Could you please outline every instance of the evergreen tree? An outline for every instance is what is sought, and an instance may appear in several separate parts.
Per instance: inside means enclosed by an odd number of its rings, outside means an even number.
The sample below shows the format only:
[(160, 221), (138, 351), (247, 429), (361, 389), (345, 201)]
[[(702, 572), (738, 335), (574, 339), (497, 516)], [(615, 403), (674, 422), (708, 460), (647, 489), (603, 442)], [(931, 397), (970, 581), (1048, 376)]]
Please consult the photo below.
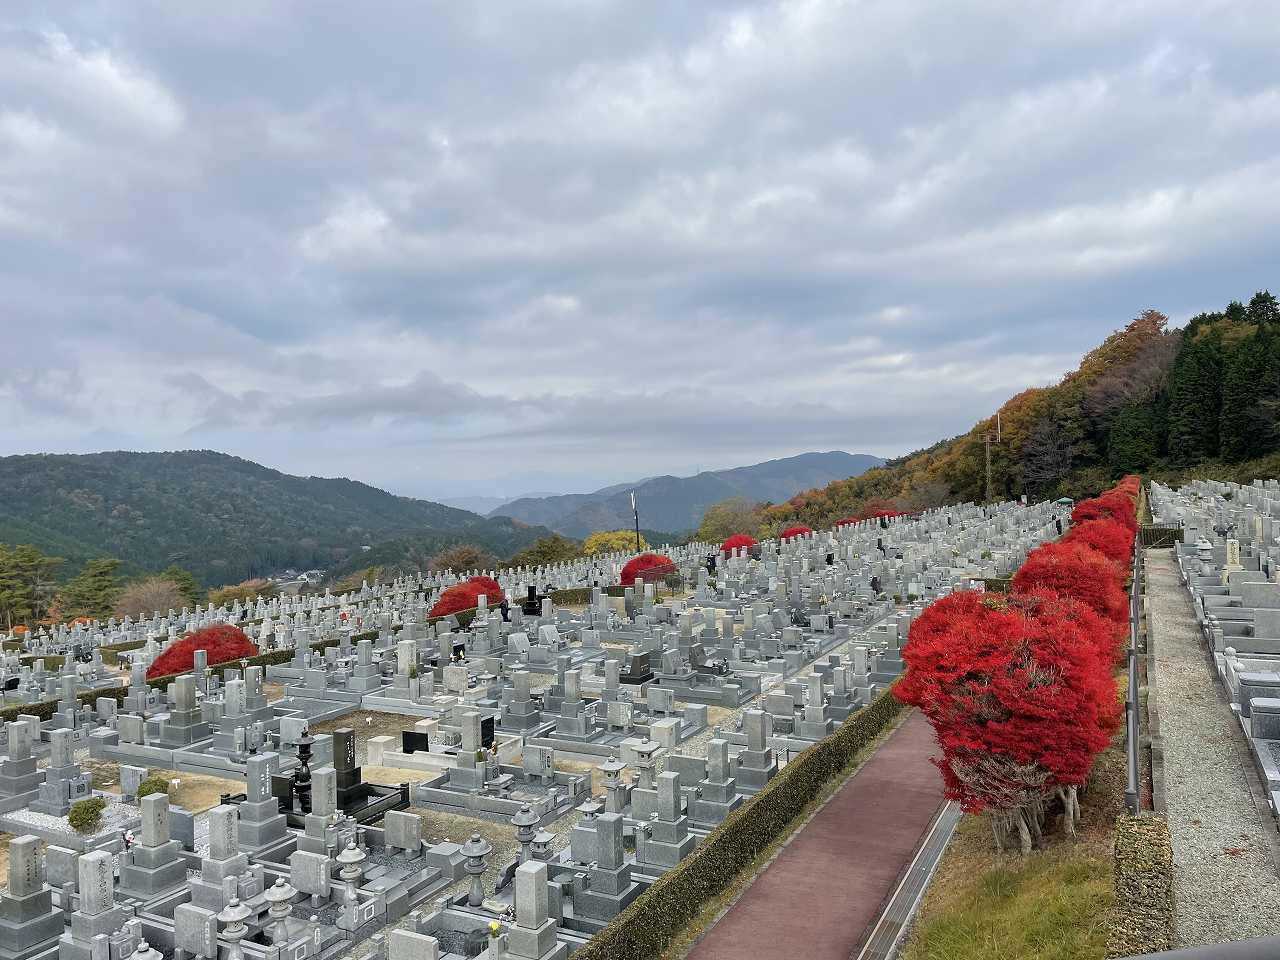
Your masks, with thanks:
[(82, 572), (67, 583), (57, 598), (56, 604), (59, 616), (65, 619), (84, 617), (101, 619), (111, 616), (122, 587), (117, 572), (121, 562), (113, 558), (99, 558), (88, 562)]
[(18, 545), (11, 548), (0, 543), (0, 630), (8, 630), (21, 623), (40, 619), (45, 615), (53, 590), (53, 573), (62, 562), (62, 558), (47, 556), (31, 545)]
[(1280, 327), (1280, 304), (1275, 296), (1265, 290), (1257, 293), (1250, 300), (1246, 315), (1248, 322), (1256, 324), (1260, 329)]
[(1251, 333), (1224, 351), (1221, 390), (1220, 435), (1220, 454), (1222, 461), (1237, 462), (1256, 455), (1260, 439), (1251, 412), (1259, 399), (1267, 362), (1266, 353), (1260, 349), (1261, 334)]
[(1195, 335), (1185, 334), (1170, 376), (1168, 416), (1168, 447), (1170, 457), (1180, 464), (1190, 464), (1216, 456), (1219, 450), (1219, 426), (1221, 410), (1221, 335), (1213, 326), (1198, 329)]
[(1117, 414), (1108, 439), (1107, 454), (1108, 463), (1113, 473), (1119, 475), (1138, 472), (1148, 468), (1158, 455), (1160, 442), (1158, 428), (1158, 418), (1153, 406), (1141, 404), (1126, 404)]

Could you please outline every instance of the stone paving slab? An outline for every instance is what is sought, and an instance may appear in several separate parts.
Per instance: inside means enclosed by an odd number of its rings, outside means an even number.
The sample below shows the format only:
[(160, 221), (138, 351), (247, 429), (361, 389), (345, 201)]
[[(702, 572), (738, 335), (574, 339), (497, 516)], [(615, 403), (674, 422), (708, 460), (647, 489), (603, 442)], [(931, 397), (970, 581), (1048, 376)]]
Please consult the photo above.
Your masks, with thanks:
[(691, 960), (796, 960), (847, 960), (878, 916), (916, 852), (944, 801), (940, 775), (929, 759), (938, 753), (931, 727), (922, 715), (914, 711), (829, 801), (793, 838), (689, 954)]
[(1173, 852), (1175, 912), (1175, 946), (1188, 947), (1274, 934), (1280, 927), (1280, 884), (1270, 856), (1268, 832), (1276, 827), (1261, 817), (1248, 787), (1247, 755), (1239, 742), (1243, 734), (1229, 704), (1223, 698), (1207, 658), (1188, 592), (1181, 583), (1171, 551), (1153, 551), (1146, 555), (1147, 590), (1157, 696), (1163, 738), (1167, 812)]

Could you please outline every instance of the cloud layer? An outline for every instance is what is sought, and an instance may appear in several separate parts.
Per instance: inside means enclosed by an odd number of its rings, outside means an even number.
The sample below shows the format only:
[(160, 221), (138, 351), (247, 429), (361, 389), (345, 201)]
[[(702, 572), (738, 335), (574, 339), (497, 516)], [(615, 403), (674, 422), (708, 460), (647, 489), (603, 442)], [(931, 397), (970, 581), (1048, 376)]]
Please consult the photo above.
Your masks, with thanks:
[(841, 2), (573, 2), (172, 4), (165, 1), (18, 3), (0, 18), (0, 452), (216, 447), (294, 472), (351, 476), (419, 497), (518, 492), (531, 486), (581, 490), (629, 477), (723, 467), (820, 448), (898, 454), (962, 430), (1018, 388), (1055, 379), (1106, 334), (1150, 305), (1179, 319), (1271, 283), (1280, 226), (1280, 80), (1272, 67), (1280, 26), (1269, 2)]

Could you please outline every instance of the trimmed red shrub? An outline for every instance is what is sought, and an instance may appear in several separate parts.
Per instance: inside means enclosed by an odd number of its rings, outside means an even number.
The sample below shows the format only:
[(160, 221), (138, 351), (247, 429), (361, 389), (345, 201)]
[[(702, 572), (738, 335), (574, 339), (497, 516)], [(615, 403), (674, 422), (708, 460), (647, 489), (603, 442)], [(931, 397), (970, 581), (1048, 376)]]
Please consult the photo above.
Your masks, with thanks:
[(1120, 585), (1121, 576), (1115, 564), (1099, 553), (1081, 544), (1052, 543), (1043, 545), (1032, 552), (1012, 580), (1013, 592), (1028, 593), (1042, 587), (1054, 590), (1085, 603), (1103, 617), (1115, 623), (1128, 623), (1128, 602)]
[(621, 572), (619, 581), (621, 585), (626, 586), (633, 585), (638, 578), (643, 582), (666, 573), (674, 569), (674, 562), (667, 556), (654, 553), (643, 553), (633, 558), (624, 565)]
[(1127, 494), (1110, 491), (1096, 498), (1079, 502), (1072, 511), (1071, 518), (1074, 525), (1093, 520), (1115, 520), (1131, 530), (1136, 531), (1137, 527), (1136, 511), (1133, 500)]
[(1127, 572), (1133, 556), (1134, 531), (1115, 519), (1098, 519), (1085, 521), (1071, 528), (1061, 541), (1065, 543), (1078, 543), (1096, 551), (1115, 563), (1123, 576)]
[(174, 643), (156, 658), (148, 668), (146, 675), (147, 679), (189, 672), (193, 669), (195, 650), (207, 651), (207, 662), (209, 666), (229, 661), (256, 656), (259, 650), (240, 628), (225, 624), (217, 624), (193, 632)]
[(504, 593), (498, 583), (490, 577), (476, 576), (462, 583), (453, 585), (445, 590), (430, 611), (429, 617), (442, 617), (478, 607), (478, 598), (482, 595), (486, 596), (489, 606), (493, 607), (501, 603)]
[(851, 517), (852, 516), (838, 519), (833, 526), (838, 527), (853, 524), (860, 522), (859, 518)]
[(1066, 611), (1065, 603), (1050, 611), (1052, 596), (1037, 595), (1044, 616), (1033, 616), (1007, 597), (961, 591), (935, 602), (914, 621), (903, 655), (908, 671), (895, 689), (899, 699), (920, 707), (933, 725), (944, 755), (939, 764), (949, 796), (973, 813), (988, 809), (1011, 812), (1035, 803), (1055, 787), (1082, 784), (1096, 754), (1106, 746), (1116, 721), (1116, 700), (1108, 666), (1085, 632), (1091, 613), (1061, 619), (1050, 614)]
[(780, 534), (779, 539), (785, 541), (793, 538), (806, 536), (814, 532), (812, 528), (804, 525), (797, 525), (788, 528)]
[(749, 535), (740, 533), (731, 536), (725, 540), (721, 547), (721, 551), (724, 555), (729, 556), (736, 550), (743, 548), (749, 549), (755, 546), (757, 542), (754, 538)]
[(1080, 632), (1083, 640), (1096, 648), (1103, 661), (1109, 665), (1115, 661), (1120, 652), (1121, 642), (1127, 635), (1127, 624), (1115, 622), (1102, 616), (1086, 603), (1048, 588), (1038, 588), (1029, 592), (1009, 594), (1010, 603), (1031, 617), (1048, 621), (1062, 621), (1072, 623)]

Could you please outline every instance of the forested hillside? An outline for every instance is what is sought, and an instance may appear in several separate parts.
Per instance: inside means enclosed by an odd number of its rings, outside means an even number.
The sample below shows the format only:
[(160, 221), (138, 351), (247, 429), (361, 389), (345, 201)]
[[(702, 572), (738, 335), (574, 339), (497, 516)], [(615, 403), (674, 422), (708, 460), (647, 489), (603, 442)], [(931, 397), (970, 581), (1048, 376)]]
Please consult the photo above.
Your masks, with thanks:
[[(1255, 294), (1246, 304), (1232, 301), (1223, 311), (1196, 315), (1183, 329), (1168, 329), (1166, 316), (1149, 309), (1084, 357), (1079, 367), (1054, 386), (1027, 390), (1006, 402), (999, 412), (1000, 441), (991, 445), (993, 495), (998, 498), (1092, 495), (1130, 472), (1174, 479), (1188, 475), (1246, 479), (1280, 474), (1280, 303), (1266, 291)], [(869, 499), (885, 498), (906, 511), (962, 500), (983, 500), (986, 490), (984, 436), (997, 434), (995, 414), (965, 434), (845, 480), (801, 494), (766, 512), (771, 527), (799, 521), (815, 527), (854, 513)]]
[(124, 561), (126, 572), (159, 571), (174, 563), (192, 572), (205, 587), (231, 583), (287, 568), (333, 568), (362, 553), (361, 547), (418, 533), (436, 549), (459, 542), (476, 542), (502, 557), (522, 548), (550, 531), (486, 518), (436, 503), (397, 496), (352, 480), (293, 476), (211, 450), (170, 453), (117, 452), (85, 455), (31, 455), (0, 458), (0, 543), (30, 544), (67, 561), (63, 572), (70, 573), (91, 557), (110, 556)]

